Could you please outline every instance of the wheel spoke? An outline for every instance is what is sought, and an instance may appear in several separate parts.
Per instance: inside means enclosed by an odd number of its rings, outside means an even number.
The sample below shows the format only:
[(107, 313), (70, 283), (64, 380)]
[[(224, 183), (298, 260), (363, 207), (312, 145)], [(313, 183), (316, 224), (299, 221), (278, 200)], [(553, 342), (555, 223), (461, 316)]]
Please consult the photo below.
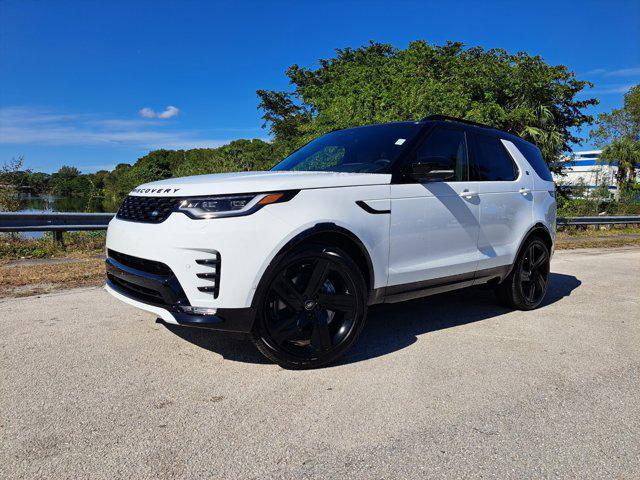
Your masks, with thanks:
[(533, 270), (533, 266), (535, 263), (535, 246), (533, 245), (532, 244), (529, 248), (528, 256), (529, 264), (529, 269), (530, 271)]
[(334, 294), (320, 293), (318, 297), (318, 305), (323, 308), (333, 311), (344, 312), (350, 312), (354, 310), (355, 297), (353, 295), (341, 294)]
[[(525, 298), (526, 298), (528, 302), (533, 302), (535, 295), (535, 291), (536, 287), (534, 282), (530, 282), (529, 284), (529, 288), (528, 293), (525, 294)], [(523, 294), (524, 292), (524, 287), (523, 289)]]
[(329, 266), (329, 262), (324, 259), (318, 259), (314, 266), (313, 270), (304, 292), (304, 296), (308, 298), (313, 296), (318, 293), (326, 278), (328, 272)]
[(532, 267), (536, 269), (540, 267), (545, 264), (548, 258), (548, 254), (543, 250), (541, 253), (532, 265)]
[(296, 315), (282, 319), (274, 325), (272, 326), (271, 331), (272, 336), (278, 341), (285, 341), (295, 337), (298, 332), (298, 327), (299, 315)]
[(280, 279), (273, 284), (272, 288), (281, 299), (296, 311), (301, 311), (304, 306), (304, 301), (302, 295), (298, 292), (293, 284), (283, 275)]
[(546, 280), (543, 275), (538, 272), (535, 279), (535, 284), (540, 291), (540, 294), (543, 294), (545, 292), (546, 284)]
[(322, 352), (329, 350), (332, 346), (332, 341), (328, 323), (327, 322), (327, 318), (323, 315), (316, 314), (313, 325), (313, 329), (310, 340), (315, 349)]

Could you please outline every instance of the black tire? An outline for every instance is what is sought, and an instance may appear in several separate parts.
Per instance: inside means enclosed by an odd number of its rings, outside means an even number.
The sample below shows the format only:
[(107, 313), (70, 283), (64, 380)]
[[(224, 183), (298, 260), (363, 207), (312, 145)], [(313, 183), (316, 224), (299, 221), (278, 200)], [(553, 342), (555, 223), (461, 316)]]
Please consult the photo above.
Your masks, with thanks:
[(367, 309), (367, 288), (360, 269), (346, 253), (337, 247), (309, 244), (286, 254), (273, 269), (269, 269), (258, 290), (256, 319), (251, 337), (258, 350), (269, 359), (286, 369), (304, 369), (321, 367), (334, 361), (348, 350), (357, 340), (365, 321)]
[(507, 277), (496, 289), (496, 295), (500, 302), (509, 307), (520, 310), (531, 310), (537, 308), (543, 300), (547, 290), (550, 270), (550, 253), (546, 244), (538, 237), (533, 237), (526, 242), (514, 264), (511, 272)]

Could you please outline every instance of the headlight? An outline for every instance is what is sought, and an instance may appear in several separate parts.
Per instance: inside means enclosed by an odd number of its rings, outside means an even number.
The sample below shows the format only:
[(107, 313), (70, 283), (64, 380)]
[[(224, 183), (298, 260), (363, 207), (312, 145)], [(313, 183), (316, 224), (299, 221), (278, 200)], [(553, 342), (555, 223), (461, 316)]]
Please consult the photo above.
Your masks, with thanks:
[(259, 193), (215, 196), (195, 198), (189, 198), (181, 200), (178, 206), (177, 210), (186, 214), (192, 218), (199, 219), (206, 219), (223, 217), (240, 216), (251, 214), (268, 204), (286, 201), (293, 197), (298, 192), (283, 192), (281, 193)]

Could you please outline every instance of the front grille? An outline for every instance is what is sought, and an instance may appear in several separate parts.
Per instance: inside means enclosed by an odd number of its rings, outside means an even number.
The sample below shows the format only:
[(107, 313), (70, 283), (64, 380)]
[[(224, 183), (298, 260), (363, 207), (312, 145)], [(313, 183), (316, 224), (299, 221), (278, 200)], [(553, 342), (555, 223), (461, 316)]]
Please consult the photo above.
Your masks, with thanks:
[(127, 196), (121, 205), (117, 213), (117, 218), (125, 220), (150, 223), (160, 223), (167, 219), (180, 199), (173, 197), (157, 197)]
[(132, 256), (109, 249), (108, 252), (108, 256), (114, 259), (123, 265), (148, 273), (159, 275), (173, 275), (173, 273), (169, 266), (163, 263), (155, 261)]

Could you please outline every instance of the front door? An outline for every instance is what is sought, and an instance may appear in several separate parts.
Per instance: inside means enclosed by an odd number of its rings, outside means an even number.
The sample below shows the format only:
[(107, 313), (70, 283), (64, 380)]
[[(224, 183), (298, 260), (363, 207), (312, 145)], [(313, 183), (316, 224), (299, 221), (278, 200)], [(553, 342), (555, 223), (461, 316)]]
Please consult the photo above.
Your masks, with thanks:
[(407, 178), (391, 185), (391, 220), (390, 233), (389, 286), (409, 284), (442, 278), (461, 279), (473, 278), (479, 256), (477, 246), (479, 227), (478, 183), (470, 180), (469, 158), (466, 133), (463, 129), (452, 126), (439, 126), (431, 131), (413, 156), (408, 159), (408, 163), (424, 164), (446, 160), (455, 166), (454, 177), (445, 181), (427, 181), (417, 182)]

